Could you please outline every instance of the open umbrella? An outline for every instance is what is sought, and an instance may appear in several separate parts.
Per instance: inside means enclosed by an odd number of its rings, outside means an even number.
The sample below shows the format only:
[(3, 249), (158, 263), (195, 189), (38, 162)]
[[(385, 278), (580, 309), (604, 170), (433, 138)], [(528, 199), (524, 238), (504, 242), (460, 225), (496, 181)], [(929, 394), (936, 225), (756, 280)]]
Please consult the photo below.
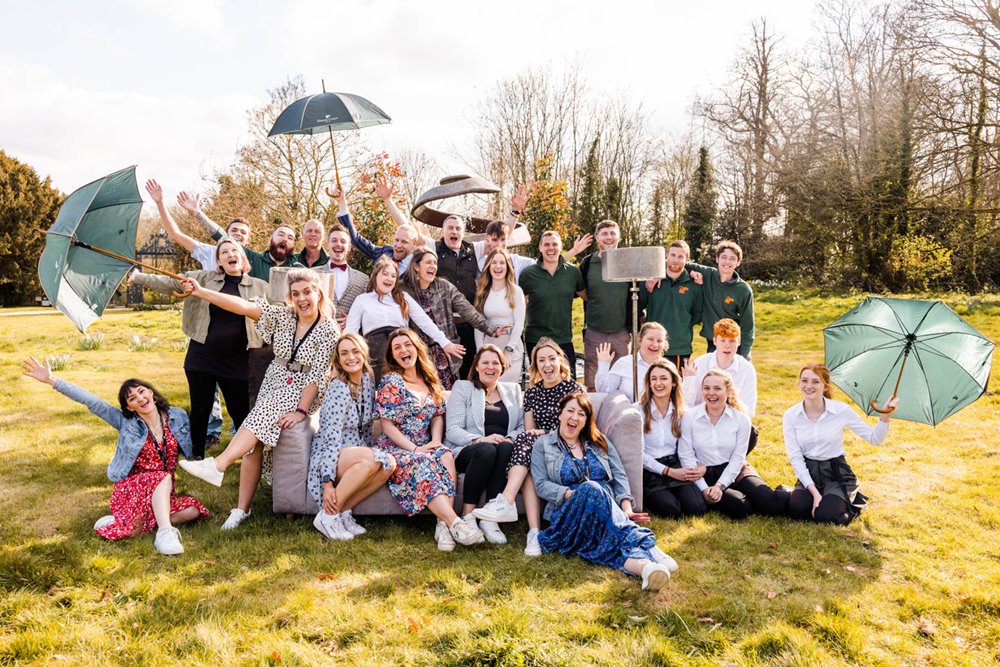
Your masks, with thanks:
[(295, 101), (281, 112), (268, 134), (269, 137), (284, 134), (314, 134), (329, 131), (334, 163), (337, 187), (340, 188), (339, 174), (334, 143), (333, 131), (353, 130), (374, 125), (391, 123), (391, 118), (377, 106), (361, 96), (345, 93), (328, 93), (325, 89), (325, 81), (322, 81), (322, 94), (308, 96)]
[(985, 392), (991, 367), (994, 344), (940, 301), (912, 300), (894, 298), (866, 297), (861, 303), (824, 329), (825, 361), (834, 382), (869, 414), (882, 411), (878, 406), (893, 396), (900, 395), (900, 404), (895, 417), (935, 425), (977, 399)]
[(181, 280), (178, 275), (133, 260), (137, 224), (142, 204), (132, 166), (96, 180), (74, 191), (63, 203), (53, 225), (46, 233), (46, 245), (39, 259), (38, 274), (43, 290), (50, 301), (74, 323), (81, 332), (100, 316), (120, 283), (132, 266), (140, 266)]

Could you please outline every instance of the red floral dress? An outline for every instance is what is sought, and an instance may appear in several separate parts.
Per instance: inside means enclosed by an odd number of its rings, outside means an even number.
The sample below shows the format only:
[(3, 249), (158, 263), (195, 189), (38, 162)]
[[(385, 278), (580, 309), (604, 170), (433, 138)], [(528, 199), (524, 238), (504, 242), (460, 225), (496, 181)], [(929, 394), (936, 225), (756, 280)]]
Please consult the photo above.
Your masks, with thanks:
[(167, 452), (167, 470), (164, 470), (164, 463), (157, 451), (157, 445), (150, 432), (136, 459), (128, 477), (114, 484), (109, 506), (116, 522), (97, 530), (98, 535), (110, 540), (116, 540), (152, 531), (157, 526), (151, 504), (152, 493), (167, 475), (171, 477), (170, 514), (176, 513), (190, 507), (197, 507), (202, 517), (209, 517), (210, 513), (200, 502), (189, 496), (179, 497), (174, 494), (173, 475), (177, 465), (178, 443), (164, 422), (164, 440)]

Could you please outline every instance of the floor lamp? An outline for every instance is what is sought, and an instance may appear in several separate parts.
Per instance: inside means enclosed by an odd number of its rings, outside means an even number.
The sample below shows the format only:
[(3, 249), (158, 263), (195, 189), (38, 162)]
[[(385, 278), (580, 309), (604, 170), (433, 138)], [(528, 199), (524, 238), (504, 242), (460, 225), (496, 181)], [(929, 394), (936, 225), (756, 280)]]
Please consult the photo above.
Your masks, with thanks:
[(665, 278), (665, 252), (662, 246), (618, 248), (601, 252), (602, 268), (602, 279), (606, 282), (630, 282), (632, 316), (631, 320), (633, 393), (633, 400), (639, 400), (638, 387), (639, 383), (638, 372), (638, 318), (639, 284), (649, 280)]

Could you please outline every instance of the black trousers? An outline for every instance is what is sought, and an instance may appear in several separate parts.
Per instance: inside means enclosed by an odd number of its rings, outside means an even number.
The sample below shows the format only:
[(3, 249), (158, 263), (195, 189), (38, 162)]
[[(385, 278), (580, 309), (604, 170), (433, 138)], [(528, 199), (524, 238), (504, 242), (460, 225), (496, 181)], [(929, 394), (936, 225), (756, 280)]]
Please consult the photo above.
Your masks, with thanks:
[(465, 348), (465, 353), (459, 373), (459, 379), (467, 379), (477, 350), (474, 332), (474, 328), (469, 324), (465, 322), (460, 322), (456, 324), (456, 328), (459, 338), (459, 344)]
[[(708, 506), (700, 490), (692, 484), (687, 484), (671, 488), (663, 487), (647, 491), (644, 484), (643, 501), (643, 509), (660, 517), (675, 518), (682, 516), (697, 516), (707, 513)], [(644, 471), (644, 476), (651, 475), (648, 471)]]
[[(268, 368), (271, 362), (274, 358), (274, 351), (272, 346), (268, 345), (258, 348), (251, 348), (249, 351), (249, 373), (248, 377), (249, 383), (248, 387), (249, 405), (251, 410), (256, 403), (257, 396), (264, 380)], [(228, 406), (229, 402), (227, 397), (226, 401)]]
[(485, 489), (487, 500), (494, 498), (502, 492), (506, 484), (506, 471), (513, 447), (512, 441), (504, 441), (496, 445), (489, 443), (477, 443), (469, 445), (462, 449), (456, 458), (456, 471), (465, 474), (463, 485), (463, 503), (478, 505)]
[[(758, 475), (747, 475), (726, 489), (721, 500), (714, 504), (708, 504), (708, 508), (722, 513), (731, 518), (739, 520), (754, 514), (776, 516), (785, 514), (788, 505), (789, 493), (784, 490), (775, 490), (768, 486)], [(711, 466), (706, 473), (705, 480), (710, 486), (716, 483), (726, 465)]]
[(815, 515), (812, 514), (813, 496), (807, 489), (797, 488), (791, 492), (788, 502), (788, 516), (794, 519), (841, 525), (848, 525), (853, 518), (849, 512), (847, 502), (839, 496), (834, 494), (824, 494), (816, 510)]
[(220, 377), (212, 373), (184, 370), (188, 381), (191, 407), (190, 418), (192, 445), (194, 457), (198, 459), (204, 458), (208, 424), (213, 406), (216, 384), (221, 390), (227, 410), (235, 428), (239, 428), (249, 411), (249, 381)]

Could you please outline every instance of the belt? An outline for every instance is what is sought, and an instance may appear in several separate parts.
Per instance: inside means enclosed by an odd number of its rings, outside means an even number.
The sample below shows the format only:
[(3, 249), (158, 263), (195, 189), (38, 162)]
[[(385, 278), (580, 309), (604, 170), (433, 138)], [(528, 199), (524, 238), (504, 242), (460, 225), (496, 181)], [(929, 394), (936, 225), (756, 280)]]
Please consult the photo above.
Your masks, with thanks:
[(299, 362), (290, 362), (287, 360), (279, 357), (275, 357), (274, 362), (286, 368), (290, 372), (296, 373), (303, 372), (309, 372), (311, 369), (311, 364), (306, 364)]

